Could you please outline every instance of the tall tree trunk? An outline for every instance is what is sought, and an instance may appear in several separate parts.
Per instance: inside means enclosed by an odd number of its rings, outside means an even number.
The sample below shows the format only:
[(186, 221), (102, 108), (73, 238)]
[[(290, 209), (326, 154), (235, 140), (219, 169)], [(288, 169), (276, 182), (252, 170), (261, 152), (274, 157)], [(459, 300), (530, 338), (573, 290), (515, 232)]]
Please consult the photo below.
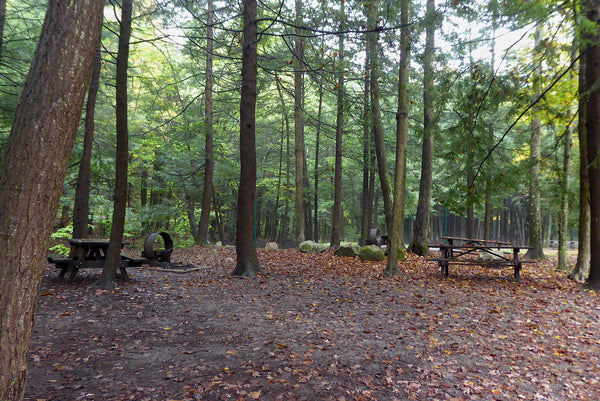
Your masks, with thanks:
[(303, 178), (304, 168), (304, 127), (302, 106), (303, 90), (303, 42), (301, 38), (302, 31), (301, 27), (303, 23), (302, 8), (302, 0), (295, 0), (296, 22), (296, 26), (294, 74), (294, 94), (295, 102), (294, 109), (295, 131), (295, 233), (297, 245), (305, 240), (304, 199), (304, 182)]
[[(117, 139), (116, 150), (115, 182), (113, 212), (110, 239), (101, 276), (95, 285), (105, 288), (113, 288), (116, 270), (121, 259), (120, 253), (121, 251), (124, 231), (127, 205), (128, 155), (128, 102), (127, 85), (129, 50), (129, 45), (131, 33), (132, 9), (132, 0), (123, 0), (122, 5), (120, 27), (116, 65), (116, 135)], [(127, 277), (121, 277), (126, 282)]]
[(2, 53), (4, 41), (4, 35), (3, 37), (5, 23), (6, 15), (6, 0), (0, 0), (0, 65), (2, 65)]
[(191, 234), (194, 239), (195, 243), (198, 243), (199, 239), (199, 234), (198, 227), (196, 221), (195, 206), (191, 195), (188, 189), (184, 187), (183, 189), (184, 193), (184, 197), (190, 230)]
[(210, 220), (210, 215), (211, 203), (213, 196), (214, 147), (213, 142), (213, 41), (213, 23), (214, 17), (213, 4), (213, 0), (207, 0), (207, 24), (206, 65), (205, 70), (206, 74), (205, 93), (205, 161), (204, 182), (202, 208), (198, 230), (198, 237), (196, 243), (204, 245), (208, 243), (208, 232)]
[[(528, 216), (529, 234), (529, 245), (533, 248), (528, 251), (528, 257), (535, 259), (544, 259), (541, 210), (540, 174), (541, 154), (541, 122), (539, 118), (539, 107), (537, 104), (532, 107), (532, 114), (530, 145), (530, 162), (531, 162), (529, 182), (529, 212)], [(536, 69), (533, 74), (533, 86), (534, 96), (537, 100), (541, 92), (541, 62), (536, 61), (537, 65)], [(541, 27), (538, 26), (534, 35), (536, 51), (534, 57), (540, 57), (539, 53), (537, 49), (541, 44)]]
[(424, 56), (423, 76), (424, 86), (423, 91), (424, 113), (424, 120), (421, 165), (421, 173), (417, 211), (415, 218), (412, 240), (409, 251), (421, 256), (427, 256), (429, 252), (428, 242), (431, 229), (430, 224), (431, 195), (432, 189), (433, 161), (434, 117), (433, 105), (434, 91), (434, 68), (435, 36), (435, 0), (427, 0), (426, 17), (426, 40)]
[(243, 36), (242, 69), (242, 81), (240, 107), (240, 149), (245, 149), (241, 154), (240, 185), (238, 195), (238, 211), (236, 235), (236, 245), (237, 263), (232, 275), (254, 277), (260, 270), (253, 238), (254, 228), (254, 209), (256, 194), (256, 155), (255, 132), (255, 114), (257, 90), (257, 5), (256, 0), (243, 0), (244, 9), (243, 14), (244, 19)]
[[(585, 49), (579, 44), (578, 46), (580, 55), (579, 64), (579, 103), (578, 128), (580, 166), (579, 175), (580, 180), (579, 207), (578, 248), (577, 262), (573, 270), (569, 275), (570, 278), (579, 281), (585, 281), (589, 275), (591, 253), (590, 244), (590, 231), (591, 227), (590, 204), (590, 192), (588, 172), (586, 118), (587, 99), (585, 74), (586, 68), (586, 63), (585, 59), (586, 55)], [(573, 0), (574, 21), (578, 21), (577, 14), (577, 0)], [(577, 29), (576, 38), (579, 33), (579, 29)]]
[(289, 210), (290, 188), (290, 124), (285, 101), (282, 91), (279, 79), (277, 79), (277, 88), (281, 104), (281, 108), (285, 125), (285, 130), (282, 130), (282, 147), (285, 134), (286, 146), (286, 173), (285, 175), (286, 179), (284, 195), (285, 200), (284, 203), (284, 211), (281, 223), (279, 237), (279, 241), (283, 243), (287, 241), (287, 235), (289, 223)]
[(322, 82), (317, 82), (319, 95), (318, 106), (317, 121), (315, 145), (315, 156), (314, 179), (314, 210), (313, 225), (314, 223), (313, 233), (314, 241), (318, 242), (320, 238), (320, 231), (318, 215), (319, 186), (319, 170), (320, 150), (321, 130), (322, 125), (321, 120), (322, 116), (323, 94)]
[(10, 401), (23, 400), (27, 373), (28, 352), (39, 286), (45, 270), (47, 250), (69, 160), (75, 139), (92, 67), (96, 46), (99, 42), (104, 0), (50, 1), (38, 45), (18, 103), (10, 134), (0, 159), (0, 261), (0, 399)]
[(379, 39), (377, 21), (377, 17), (379, 10), (379, 0), (374, 0), (368, 5), (367, 12), (367, 18), (370, 68), (371, 72), (370, 84), (371, 100), (371, 116), (372, 120), (379, 175), (384, 206), (384, 212), (386, 219), (387, 232), (391, 231), (393, 205), (391, 183), (389, 170), (385, 148), (385, 139), (381, 114), (379, 79), (380, 72), (379, 61)]
[[(334, 200), (332, 212), (332, 226), (330, 247), (337, 248), (340, 246), (342, 227), (342, 218), (343, 214), (342, 203), (342, 147), (344, 127), (344, 38), (344, 34), (340, 33), (338, 37), (338, 50), (337, 83), (337, 107), (335, 153), (334, 184)], [(345, 14), (344, 7), (345, 1), (340, 1), (340, 24), (339, 31), (343, 32), (345, 28)]]
[(568, 224), (569, 222), (569, 187), (570, 183), (569, 170), (570, 158), (572, 143), (572, 133), (573, 129), (570, 125), (566, 130), (564, 137), (563, 162), (562, 176), (560, 180), (561, 201), (558, 222), (558, 264), (557, 268), (560, 270), (568, 270), (567, 257)]
[[(303, 210), (305, 222), (304, 221), (305, 233), (305, 239), (310, 240), (314, 240), (312, 230), (313, 227), (312, 222), (312, 208), (310, 192), (310, 187), (308, 169), (308, 165), (307, 161), (308, 155), (305, 148), (303, 164), (303, 191), (304, 201)], [(304, 109), (304, 106), (301, 108)]]
[(467, 186), (466, 203), (467, 201), (466, 212), (467, 216), (466, 221), (466, 231), (465, 236), (468, 238), (476, 238), (477, 236), (476, 232), (475, 215), (473, 202), (474, 190), (475, 192), (474, 184), (475, 186), (474, 177), (473, 166), (474, 164), (472, 152), (469, 152), (467, 156)]
[[(410, 66), (410, 58), (411, 42), (409, 20), (410, 0), (402, 0), (400, 4), (401, 8), (401, 45), (398, 93), (398, 106), (397, 117), (395, 174), (394, 195), (391, 230), (389, 231), (388, 252), (387, 264), (384, 273), (387, 277), (400, 273), (398, 262), (399, 252), (403, 247), (404, 200), (405, 182), (406, 175), (405, 170), (406, 164), (405, 160), (407, 143), (409, 102), (408, 97), (408, 78)], [(429, 34), (429, 30), (427, 43), (431, 45)], [(434, 0), (428, 0), (428, 11), (430, 2)]]
[(586, 64), (585, 79), (586, 84), (583, 93), (587, 94), (586, 120), (587, 148), (588, 173), (590, 194), (590, 214), (591, 220), (590, 243), (590, 272), (587, 282), (590, 287), (596, 289), (600, 289), (600, 156), (600, 127), (598, 123), (600, 119), (600, 90), (597, 83), (600, 79), (600, 0), (586, 0), (584, 4), (588, 19), (596, 24), (594, 33), (588, 36), (585, 59)]
[(359, 245), (364, 246), (366, 243), (371, 225), (371, 214), (373, 198), (370, 194), (369, 187), (370, 189), (371, 157), (370, 124), (370, 108), (369, 97), (370, 99), (369, 61), (368, 57), (369, 51), (367, 48), (367, 56), (365, 61), (364, 84), (364, 101), (363, 124), (363, 178), (361, 204), (362, 208), (361, 215), (361, 233)]
[(73, 230), (72, 234), (74, 238), (87, 238), (89, 231), (89, 198), (92, 148), (95, 125), (94, 123), (95, 107), (99, 85), (101, 68), (101, 50), (98, 46), (92, 69), (92, 73), (88, 91), (86, 107), (85, 127), (82, 158), (79, 166), (78, 177), (76, 188), (73, 215)]

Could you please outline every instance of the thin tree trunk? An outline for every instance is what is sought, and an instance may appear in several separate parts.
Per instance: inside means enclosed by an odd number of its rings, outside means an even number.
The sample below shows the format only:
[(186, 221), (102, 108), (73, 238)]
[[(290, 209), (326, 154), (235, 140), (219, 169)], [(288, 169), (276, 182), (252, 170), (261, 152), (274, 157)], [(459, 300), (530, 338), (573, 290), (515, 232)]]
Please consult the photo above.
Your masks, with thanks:
[(4, 41), (4, 37), (3, 35), (5, 23), (6, 15), (6, 0), (0, 0), (0, 65), (2, 65), (2, 53)]
[(51, 231), (54, 224), (69, 160), (75, 140), (87, 87), (89, 83), (95, 51), (101, 32), (103, 0), (56, 1), (49, 0), (46, 17), (26, 82), (22, 89), (9, 136), (0, 159), (0, 265), (0, 399), (8, 401), (22, 400), (25, 392), (29, 344), (33, 325), (39, 286), (46, 268), (46, 258)]
[(295, 187), (296, 191), (295, 196), (295, 235), (297, 245), (305, 240), (304, 199), (304, 182), (303, 178), (304, 168), (304, 128), (302, 106), (303, 90), (303, 72), (304, 68), (302, 64), (303, 60), (303, 42), (301, 38), (302, 31), (301, 27), (303, 23), (302, 10), (302, 0), (295, 0), (296, 18), (295, 58), (294, 79), (294, 93), (295, 103), (294, 108), (295, 130)]
[(72, 234), (74, 238), (87, 238), (89, 231), (89, 201), (91, 162), (93, 139), (95, 126), (94, 121), (96, 100), (99, 86), (101, 67), (101, 54), (100, 47), (98, 46), (93, 66), (87, 98), (84, 137), (82, 158), (79, 166), (78, 177), (76, 188), (73, 215), (73, 230)]
[(236, 247), (237, 263), (232, 275), (253, 277), (261, 270), (257, 259), (253, 236), (254, 230), (254, 209), (256, 194), (256, 160), (255, 123), (257, 68), (257, 5), (256, 0), (243, 0), (244, 8), (243, 14), (244, 18), (242, 64), (242, 82), (240, 106), (240, 149), (245, 149), (241, 154), (240, 185), (238, 195), (238, 211), (236, 235)]
[[(95, 285), (105, 288), (113, 288), (116, 270), (121, 259), (121, 252), (125, 223), (127, 203), (128, 152), (128, 103), (127, 84), (129, 49), (129, 45), (131, 33), (132, 9), (132, 0), (122, 0), (122, 7), (116, 69), (116, 134), (117, 132), (114, 201), (110, 239), (101, 276)], [(122, 280), (127, 281), (129, 277), (123, 276)]]
[[(585, 49), (579, 44), (578, 46), (580, 55), (579, 64), (579, 100), (578, 131), (579, 145), (580, 167), (579, 174), (580, 178), (579, 209), (578, 248), (577, 262), (573, 270), (569, 275), (570, 278), (579, 281), (585, 281), (589, 275), (591, 253), (590, 244), (590, 231), (591, 227), (590, 204), (590, 193), (588, 172), (586, 118), (587, 99), (585, 74), (586, 72)], [(574, 20), (578, 22), (577, 13), (577, 1), (573, 0)]]
[(204, 185), (203, 192), (202, 209), (198, 229), (197, 244), (204, 245), (208, 243), (208, 232), (210, 220), (210, 212), (213, 195), (214, 148), (213, 141), (213, 21), (214, 17), (213, 4), (213, 0), (207, 0), (207, 24), (206, 65), (205, 70), (206, 74), (205, 93), (205, 156)]
[[(344, 127), (344, 37), (342, 32), (338, 37), (338, 58), (339, 64), (337, 67), (337, 107), (335, 153), (334, 182), (334, 200), (332, 214), (332, 230), (330, 246), (337, 249), (340, 245), (342, 228), (342, 218), (343, 214), (342, 203), (342, 147)], [(340, 4), (341, 9), (339, 18), (341, 22), (339, 29), (341, 33), (345, 28), (345, 23), (344, 0)]]
[(369, 49), (369, 58), (371, 66), (370, 90), (371, 94), (371, 116), (372, 120), (379, 175), (384, 206), (384, 211), (386, 219), (387, 232), (391, 231), (393, 202), (391, 183), (389, 170), (385, 148), (385, 139), (381, 114), (379, 79), (380, 72), (379, 61), (379, 51), (377, 17), (379, 9), (379, 0), (374, 0), (370, 4), (367, 10), (367, 17)]
[(363, 124), (363, 179), (361, 203), (362, 208), (361, 215), (361, 233), (359, 245), (364, 246), (366, 242), (371, 225), (371, 213), (373, 200), (369, 190), (371, 184), (369, 179), (371, 170), (371, 155), (370, 126), (370, 102), (369, 104), (370, 93), (369, 89), (370, 85), (369, 76), (370, 76), (369, 67), (369, 61), (368, 57), (369, 51), (367, 48), (366, 54), (364, 78), (364, 101)]
[(413, 234), (409, 251), (421, 256), (427, 256), (429, 252), (428, 242), (431, 229), (430, 222), (431, 198), (432, 187), (433, 165), (434, 116), (433, 106), (434, 90), (434, 65), (435, 39), (435, 0), (427, 0), (426, 23), (426, 41), (424, 57), (423, 87), (424, 119), (421, 164), (421, 175), (417, 208), (414, 225)]
[[(392, 276), (400, 273), (398, 265), (399, 252), (403, 249), (403, 230), (405, 178), (405, 164), (408, 130), (408, 113), (409, 109), (408, 90), (408, 78), (410, 66), (410, 49), (411, 43), (409, 21), (410, 0), (402, 0), (400, 4), (401, 8), (401, 47), (398, 92), (398, 106), (397, 117), (395, 174), (394, 195), (391, 230), (389, 232), (387, 265), (383, 272), (387, 276)], [(428, 45), (430, 39), (428, 30)]]
[(560, 270), (568, 270), (567, 257), (568, 223), (569, 223), (569, 187), (570, 183), (569, 170), (570, 159), (572, 143), (572, 127), (568, 126), (564, 137), (563, 162), (562, 176), (560, 181), (561, 201), (558, 223), (558, 264), (557, 268)]
[[(541, 122), (539, 118), (539, 106), (535, 104), (532, 108), (532, 114), (530, 145), (530, 161), (531, 159), (529, 190), (529, 213), (528, 217), (529, 233), (529, 245), (533, 248), (528, 251), (528, 257), (535, 259), (544, 259), (541, 210), (540, 175), (541, 153)], [(535, 98), (538, 98), (541, 92), (541, 63), (537, 61), (537, 67), (533, 74), (533, 89)], [(538, 26), (534, 36), (536, 50), (540, 46), (541, 38), (541, 27)], [(535, 58), (539, 56), (536, 51)]]
[(321, 130), (322, 122), (321, 124), (323, 99), (323, 88), (321, 83), (319, 81), (318, 86), (319, 97), (318, 104), (317, 125), (316, 129), (315, 152), (314, 182), (314, 210), (313, 225), (314, 223), (313, 233), (314, 241), (318, 242), (320, 238), (319, 227), (318, 211), (319, 189), (319, 168), (320, 150)]

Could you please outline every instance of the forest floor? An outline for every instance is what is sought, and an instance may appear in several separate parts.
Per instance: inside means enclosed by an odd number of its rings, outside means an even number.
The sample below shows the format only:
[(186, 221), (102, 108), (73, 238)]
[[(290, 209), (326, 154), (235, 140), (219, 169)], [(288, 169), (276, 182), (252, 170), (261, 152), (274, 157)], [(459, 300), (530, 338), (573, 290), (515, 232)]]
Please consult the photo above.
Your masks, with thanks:
[(98, 269), (81, 270), (74, 284), (68, 284), (49, 266), (40, 289), (31, 349), (26, 400), (348, 400), (600, 400), (600, 297), (555, 270), (556, 259), (523, 267), (521, 284), (514, 282), (511, 269), (498, 270), (475, 267), (451, 267), (449, 279), (441, 276), (436, 263), (413, 257), (400, 265), (404, 274), (393, 278), (382, 277), (383, 263), (336, 257), (331, 251), (321, 254), (303, 254), (293, 249), (258, 254), (264, 272), (254, 279), (228, 278), (235, 265), (234, 250), (222, 248), (194, 248), (174, 251), (173, 261), (198, 267), (180, 274), (153, 268), (129, 269), (132, 280), (110, 291), (89, 288), (99, 274)]

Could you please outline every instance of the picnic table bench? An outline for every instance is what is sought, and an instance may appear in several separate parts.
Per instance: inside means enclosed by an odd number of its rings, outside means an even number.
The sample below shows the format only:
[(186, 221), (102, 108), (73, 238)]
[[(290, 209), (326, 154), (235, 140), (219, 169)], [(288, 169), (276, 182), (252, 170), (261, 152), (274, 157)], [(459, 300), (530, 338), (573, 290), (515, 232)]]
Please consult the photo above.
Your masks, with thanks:
[[(48, 261), (61, 269), (59, 276), (61, 279), (69, 271), (67, 282), (73, 282), (80, 268), (102, 268), (104, 264), (109, 243), (109, 239), (92, 239), (70, 238), (69, 243), (71, 248), (68, 257), (64, 257), (52, 255), (48, 256)], [(128, 281), (127, 267), (138, 267), (144, 264), (155, 265), (159, 263), (169, 263), (173, 249), (173, 242), (169, 234), (162, 232), (149, 234), (146, 238), (142, 254), (142, 258), (135, 258), (122, 254), (117, 266), (120, 270), (122, 279)], [(155, 249), (156, 241), (157, 238), (161, 238), (165, 249)], [(127, 242), (122, 242), (121, 248), (128, 244)]]
[(522, 260), (519, 256), (521, 250), (532, 248), (528, 246), (514, 245), (508, 242), (491, 240), (474, 239), (455, 237), (440, 237), (448, 242), (446, 244), (430, 245), (430, 247), (440, 248), (440, 258), (431, 258), (432, 261), (437, 261), (443, 275), (449, 276), (449, 264), (462, 265), (476, 265), (493, 268), (513, 267), (515, 280), (520, 282), (520, 272), (524, 263), (537, 263), (533, 260)]
[[(48, 261), (61, 269), (59, 277), (63, 278), (68, 271), (69, 275), (67, 282), (73, 282), (80, 268), (102, 268), (106, 257), (106, 252), (110, 243), (108, 239), (87, 239), (71, 238), (69, 241), (71, 249), (68, 257), (48, 256)], [(133, 258), (122, 255), (118, 265), (124, 282), (128, 280), (128, 275), (125, 267), (133, 265)], [(121, 246), (122, 247), (128, 244), (124, 241)]]

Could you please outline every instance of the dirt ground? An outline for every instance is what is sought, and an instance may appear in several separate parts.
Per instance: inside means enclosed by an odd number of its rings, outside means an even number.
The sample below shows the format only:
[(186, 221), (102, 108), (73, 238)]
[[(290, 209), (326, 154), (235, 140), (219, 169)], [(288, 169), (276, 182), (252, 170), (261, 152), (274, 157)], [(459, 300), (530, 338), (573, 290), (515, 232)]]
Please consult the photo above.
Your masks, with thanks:
[(451, 268), (449, 278), (442, 277), (436, 264), (415, 257), (400, 265), (405, 274), (391, 279), (381, 276), (383, 264), (336, 257), (330, 252), (311, 256), (290, 250), (258, 254), (264, 273), (253, 279), (228, 278), (235, 264), (233, 250), (218, 248), (175, 250), (174, 261), (198, 267), (181, 274), (148, 268), (129, 269), (132, 280), (111, 291), (88, 289), (101, 272), (94, 269), (82, 270), (73, 284), (68, 284), (49, 266), (42, 283), (30, 353), (29, 377), (25, 400), (361, 400), (600, 400), (600, 303), (596, 293), (585, 289), (554, 270), (555, 260), (524, 267), (521, 284), (513, 281), (511, 269)]

